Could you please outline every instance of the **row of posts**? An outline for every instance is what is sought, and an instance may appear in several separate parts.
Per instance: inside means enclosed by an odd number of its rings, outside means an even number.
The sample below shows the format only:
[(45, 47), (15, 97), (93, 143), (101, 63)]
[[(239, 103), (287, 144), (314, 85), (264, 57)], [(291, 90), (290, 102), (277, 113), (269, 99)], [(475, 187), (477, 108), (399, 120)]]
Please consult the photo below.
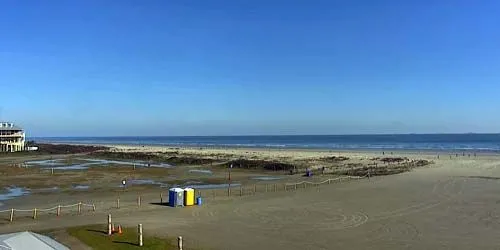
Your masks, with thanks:
[[(269, 184), (265, 184), (265, 192), (269, 192), (269, 190), (273, 190), (274, 192), (278, 192), (278, 184), (273, 184), (273, 188), (269, 188)], [(137, 205), (139, 208), (142, 204), (142, 198), (139, 194), (137, 197)], [(37, 208), (33, 208), (33, 219), (37, 219), (38, 210)], [(82, 202), (78, 202), (78, 214), (81, 214), (82, 208)], [(11, 208), (10, 221), (11, 223), (14, 218), (14, 214), (15, 210)], [(61, 212), (61, 204), (57, 208), (56, 216), (60, 216)], [(116, 208), (119, 209), (120, 207), (120, 198), (118, 197), (116, 201)], [(241, 185), (239, 192), (240, 196), (244, 196), (244, 189)], [(257, 193), (257, 185), (253, 185), (253, 194)], [(163, 193), (160, 192), (160, 203), (163, 204)], [(287, 184), (283, 184), (283, 190), (287, 192)], [(231, 196), (231, 188), (228, 188), (227, 192), (228, 196)], [(215, 189), (212, 191), (214, 199), (216, 196), (216, 191)], [(306, 188), (308, 184), (304, 182), (302, 187)], [(294, 190), (297, 190), (298, 184), (294, 184)], [(95, 204), (92, 204), (93, 210), (95, 212)], [(368, 178), (370, 178), (370, 172), (368, 172)], [(328, 180), (328, 184), (330, 184), (332, 180)], [(199, 191), (198, 195), (201, 196), (201, 191)], [(319, 184), (315, 184), (318, 186), (319, 188)], [(340, 178), (340, 183), (342, 180)]]
[[(278, 184), (273, 184), (270, 188), (270, 184), (266, 184), (265, 187), (265, 192), (270, 192), (272, 191), (277, 192), (278, 190)], [(139, 208), (142, 204), (142, 196), (138, 195), (137, 198), (137, 205)], [(244, 195), (244, 190), (245, 190), (243, 186), (240, 186), (239, 193), (240, 197)], [(164, 200), (163, 194), (164, 193), (160, 192), (160, 204), (163, 204)], [(116, 201), (116, 208), (120, 208), (120, 197), (118, 197)], [(253, 194), (257, 193), (257, 185), (253, 185)], [(213, 188), (212, 193), (213, 198), (214, 198), (218, 195), (216, 195), (217, 191)], [(292, 186), (287, 184), (283, 184), (283, 190), (286, 191), (288, 190), (287, 186)], [(231, 188), (227, 188), (227, 196), (231, 196)], [(294, 186), (294, 190), (296, 190), (299, 184), (295, 184)], [(307, 183), (304, 182), (303, 185), (304, 188), (307, 188)], [(368, 179), (371, 176), (370, 171), (368, 171)], [(199, 191), (197, 196), (201, 196), (201, 191)], [(327, 184), (331, 184), (331, 180), (329, 179)], [(311, 184), (319, 187), (320, 184)], [(342, 182), (342, 178), (338, 181)]]
[[(13, 208), (12, 207), (10, 214), (9, 222), (13, 222), (15, 213), (15, 209)], [(34, 207), (32, 217), (33, 219), (37, 219), (38, 217), (38, 215), (39, 209), (35, 208)], [(58, 205), (56, 209), (56, 216), (60, 216), (61, 214), (62, 206), (60, 205)], [(83, 204), (84, 203), (80, 202), (78, 204), (78, 214), (81, 214), (82, 212), (82, 208)], [(92, 211), (95, 212), (96, 210), (95, 204), (92, 204)]]

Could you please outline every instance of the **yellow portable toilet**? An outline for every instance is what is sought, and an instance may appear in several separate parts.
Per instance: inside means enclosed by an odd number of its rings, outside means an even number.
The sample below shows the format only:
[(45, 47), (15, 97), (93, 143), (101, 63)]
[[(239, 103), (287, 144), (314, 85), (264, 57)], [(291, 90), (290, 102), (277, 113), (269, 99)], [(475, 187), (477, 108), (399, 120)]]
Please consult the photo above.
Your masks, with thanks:
[(195, 204), (195, 190), (191, 188), (185, 188), (184, 191), (184, 205), (187, 206), (191, 206)]

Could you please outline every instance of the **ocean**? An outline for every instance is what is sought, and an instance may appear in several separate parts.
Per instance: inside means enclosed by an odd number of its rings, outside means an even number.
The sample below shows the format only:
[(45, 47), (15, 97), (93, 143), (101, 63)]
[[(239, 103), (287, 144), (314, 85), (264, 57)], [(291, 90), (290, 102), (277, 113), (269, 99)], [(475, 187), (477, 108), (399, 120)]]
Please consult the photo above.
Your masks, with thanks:
[(165, 136), (121, 137), (40, 137), (28, 139), (39, 142), (52, 143), (102, 144), (137, 145), (153, 145), (176, 146), (205, 147), (235, 147), (258, 148), (292, 148), (315, 149), (346, 150), (382, 150), (441, 151), (459, 151), (496, 152), (500, 153), (500, 134), (399, 134), (397, 135), (308, 135), (278, 136)]

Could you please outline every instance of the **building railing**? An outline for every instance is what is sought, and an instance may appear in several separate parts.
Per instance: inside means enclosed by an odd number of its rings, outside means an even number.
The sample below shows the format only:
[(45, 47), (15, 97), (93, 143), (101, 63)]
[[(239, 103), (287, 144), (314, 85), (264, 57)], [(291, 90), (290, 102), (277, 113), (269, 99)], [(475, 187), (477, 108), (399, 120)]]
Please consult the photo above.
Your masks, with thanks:
[(24, 142), (20, 141), (0, 141), (0, 144), (15, 144), (24, 145)]
[(0, 133), (0, 137), (24, 137), (25, 135), (24, 133), (20, 133), (6, 134)]

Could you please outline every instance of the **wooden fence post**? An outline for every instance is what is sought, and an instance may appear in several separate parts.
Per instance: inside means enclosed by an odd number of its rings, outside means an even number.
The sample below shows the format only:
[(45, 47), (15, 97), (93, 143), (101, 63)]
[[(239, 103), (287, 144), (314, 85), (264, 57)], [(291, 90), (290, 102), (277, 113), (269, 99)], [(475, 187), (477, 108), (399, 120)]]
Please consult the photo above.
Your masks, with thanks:
[(138, 227), (138, 242), (140, 247), (144, 246), (143, 245), (143, 231), (142, 224), (139, 224)]
[(61, 205), (58, 205), (56, 214), (58, 215), (56, 216), (60, 216), (61, 214)]
[(54, 173), (54, 168), (51, 168), (51, 175), (55, 174)]
[(36, 219), (37, 217), (37, 208), (34, 208), (33, 213), (33, 219)]
[(160, 194), (160, 204), (163, 204), (163, 195), (161, 191)]
[(141, 196), (139, 195), (137, 199), (137, 204), (140, 208), (141, 204)]
[(183, 250), (183, 240), (182, 236), (179, 236), (178, 239), (178, 248), (179, 250)]
[(81, 214), (82, 208), (82, 202), (79, 202), (78, 205), (78, 214)]
[(228, 196), (231, 196), (231, 189), (232, 188), (228, 187)]
[(14, 210), (12, 207), (10, 217), (10, 222), (13, 222), (14, 216)]
[(108, 214), (108, 235), (112, 235), (112, 221), (111, 214)]
[(120, 198), (118, 197), (116, 201), (116, 208), (119, 209), (120, 207)]

